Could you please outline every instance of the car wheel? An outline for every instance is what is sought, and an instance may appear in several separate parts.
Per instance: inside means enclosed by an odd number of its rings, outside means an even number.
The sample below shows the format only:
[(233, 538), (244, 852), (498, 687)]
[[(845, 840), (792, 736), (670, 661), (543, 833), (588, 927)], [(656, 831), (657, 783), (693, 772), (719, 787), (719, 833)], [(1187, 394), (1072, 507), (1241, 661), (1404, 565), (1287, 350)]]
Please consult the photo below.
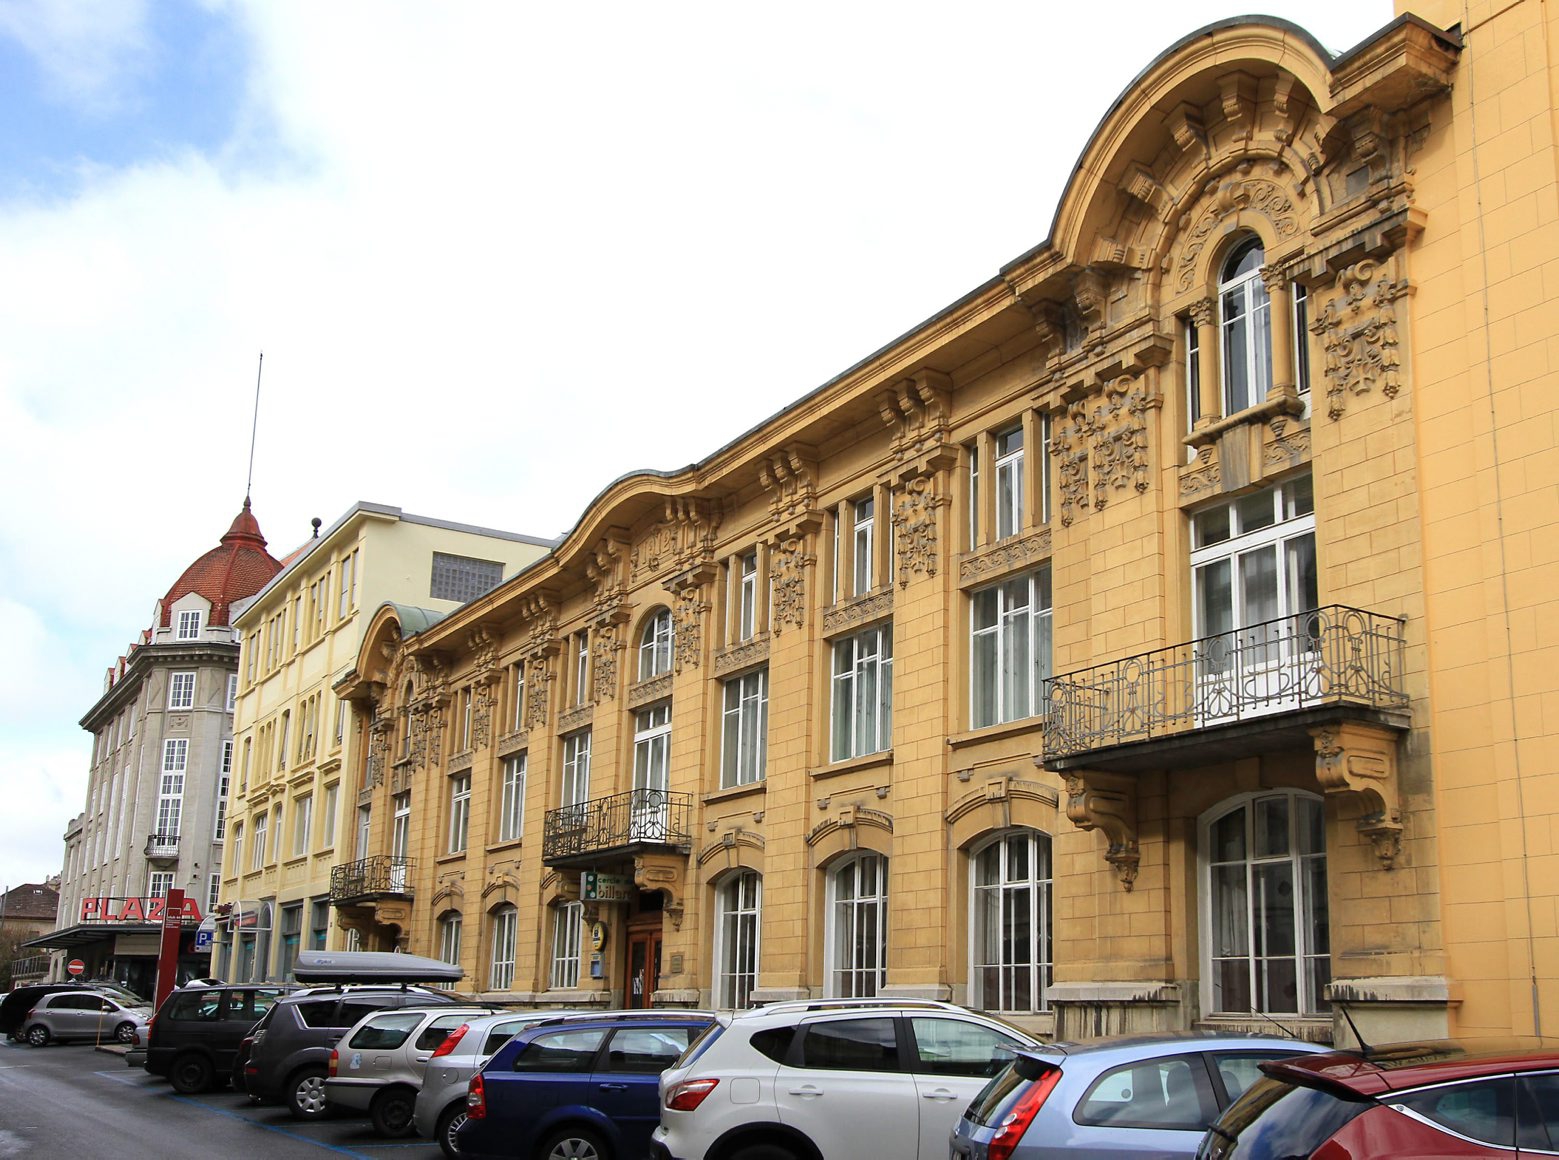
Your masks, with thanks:
[(175, 1060), (169, 1074), (171, 1085), (176, 1092), (187, 1095), (197, 1094), (207, 1091), (211, 1085), (213, 1076), (212, 1065), (206, 1057), (198, 1055), (182, 1055)]
[(291, 1115), (298, 1120), (318, 1120), (326, 1114), (327, 1108), (325, 1094), (325, 1072), (323, 1068), (314, 1067), (301, 1069), (291, 1077), (286, 1087), (286, 1102)]
[(441, 1149), (448, 1160), (462, 1160), (463, 1154), (459, 1149), (456, 1134), (461, 1125), (465, 1123), (467, 1118), (466, 1105), (462, 1102), (452, 1105), (443, 1112), (438, 1121), (435, 1137)]
[(125, 1022), (118, 1025), (115, 1029), (115, 1040), (121, 1044), (129, 1045), (134, 1042), (136, 1031), (135, 1023)]
[(415, 1108), (415, 1094), (404, 1088), (390, 1087), (375, 1096), (370, 1106), (370, 1118), (374, 1131), (381, 1136), (395, 1138), (407, 1135), (411, 1132), (413, 1115)]
[(51, 1034), (47, 1027), (40, 1024), (29, 1027), (25, 1033), (26, 1042), (32, 1047), (44, 1047), (51, 1041)]
[(570, 1128), (554, 1133), (536, 1153), (537, 1160), (609, 1160), (610, 1154), (600, 1137), (585, 1128)]

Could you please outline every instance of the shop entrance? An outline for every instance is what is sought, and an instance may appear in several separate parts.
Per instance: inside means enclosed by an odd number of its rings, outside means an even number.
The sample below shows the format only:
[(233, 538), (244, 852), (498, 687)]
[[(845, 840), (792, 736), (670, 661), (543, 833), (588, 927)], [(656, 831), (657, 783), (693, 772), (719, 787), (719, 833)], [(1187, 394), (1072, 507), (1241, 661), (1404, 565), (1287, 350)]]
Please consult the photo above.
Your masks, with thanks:
[(627, 958), (626, 985), (623, 1006), (629, 1009), (644, 1009), (652, 1006), (654, 993), (658, 988), (661, 963), (662, 938), (658, 914), (653, 928), (630, 929), (627, 938)]

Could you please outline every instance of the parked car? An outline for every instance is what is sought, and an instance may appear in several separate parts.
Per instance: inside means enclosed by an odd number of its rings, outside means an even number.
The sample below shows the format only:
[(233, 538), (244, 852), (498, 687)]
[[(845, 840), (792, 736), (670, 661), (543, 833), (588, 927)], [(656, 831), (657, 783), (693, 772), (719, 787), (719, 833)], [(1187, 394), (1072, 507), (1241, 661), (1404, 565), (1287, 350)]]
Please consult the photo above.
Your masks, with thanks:
[(446, 992), (410, 985), (418, 981), (455, 982), (463, 975), (458, 967), (435, 959), (387, 952), (302, 952), (293, 971), (300, 982), (336, 982), (339, 989), (328, 991), (306, 990), (277, 1000), (253, 1030), (248, 1056), (243, 1066), (244, 1090), (255, 1100), (283, 1100), (294, 1118), (310, 1121), (328, 1113), (324, 1090), (330, 1051), (348, 1029), (376, 1010), (457, 1002), (457, 997)]
[(24, 1016), (21, 1035), (30, 1046), (41, 1047), (55, 1040), (114, 1040), (127, 1045), (133, 1042), (139, 1029), (144, 1027), (151, 1014), (151, 1008), (125, 1006), (119, 999), (94, 990), (52, 993), (41, 997)]
[(465, 1020), (489, 1013), (491, 1008), (442, 1005), (407, 1007), (375, 1012), (358, 1021), (329, 1053), (324, 1092), (328, 1105), (369, 1114), (374, 1131), (381, 1136), (400, 1137), (410, 1133), (417, 1094), (422, 1085), (424, 1070), (433, 1053)]
[(994, 1016), (936, 1001), (864, 999), (784, 1002), (718, 1017), (716, 1024), (660, 1077), (661, 1121), (653, 1136), (652, 1154), (662, 1160), (808, 1160), (815, 1157), (924, 1156), (945, 1151), (951, 1130), (964, 1107), (1013, 1057), (1013, 1049), (1037, 1044), (1036, 1038)]
[(1325, 1052), (1328, 1047), (1283, 1037), (1189, 1032), (1174, 1034), (1119, 1036), (1082, 1043), (1061, 1043), (1018, 1049), (1016, 1056), (973, 1100), (953, 1129), (951, 1160), (1052, 1160), (1056, 1158), (1193, 1157), (1209, 1123), (1260, 1076), (1258, 1063), (1304, 1052)]
[(80, 993), (88, 989), (78, 983), (57, 983), (53, 984), (38, 984), (19, 987), (5, 994), (0, 1000), (0, 1032), (12, 1040), (21, 1040), (24, 1018), (42, 997), (50, 994), (72, 992)]
[(1503, 1157), (1559, 1154), (1559, 1045), (1552, 1041), (1501, 1042), (1472, 1040), (1409, 1043), (1299, 1057), (1260, 1065), (1263, 1076), (1210, 1128), (1196, 1156), (1205, 1160), (1263, 1160), (1270, 1157), (1309, 1157), (1366, 1160), (1405, 1157)]
[(513, 1036), (470, 1080), (466, 1121), (454, 1131), (457, 1153), (472, 1160), (516, 1156), (541, 1160), (636, 1160), (645, 1153), (658, 1118), (658, 1077), (714, 1019), (710, 1013), (678, 1010), (640, 1010), (569, 1016), (540, 1023)]
[(239, 1044), (279, 997), (299, 990), (295, 984), (270, 983), (214, 986), (191, 982), (168, 996), (139, 1038), (145, 1045), (144, 1069), (150, 1073), (169, 1078), (174, 1089), (182, 1094), (195, 1094), (228, 1083)]
[(436, 1139), (448, 1160), (461, 1160), (454, 1135), (466, 1118), (469, 1081), (487, 1060), (515, 1034), (544, 1021), (578, 1013), (569, 1011), (487, 1012), (469, 1017), (435, 1050), (426, 1065), (414, 1108), (413, 1127), (417, 1135)]

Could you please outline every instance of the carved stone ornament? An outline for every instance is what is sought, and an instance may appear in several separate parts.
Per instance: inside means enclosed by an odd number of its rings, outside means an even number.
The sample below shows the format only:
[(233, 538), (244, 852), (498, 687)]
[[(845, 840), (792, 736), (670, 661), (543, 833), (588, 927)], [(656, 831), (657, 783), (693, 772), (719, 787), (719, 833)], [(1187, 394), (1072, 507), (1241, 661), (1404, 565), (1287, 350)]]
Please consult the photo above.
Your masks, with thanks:
[(550, 685), (554, 678), (552, 670), (552, 657), (541, 653), (526, 661), (526, 702), (524, 718), (526, 732), (537, 732), (547, 727)]
[(1086, 831), (1098, 829), (1109, 842), (1104, 858), (1113, 868), (1124, 889), (1129, 892), (1133, 889), (1140, 863), (1140, 852), (1137, 833), (1137, 781), (1132, 776), (1091, 771), (1081, 771), (1065, 775), (1067, 795), (1066, 814), (1079, 829)]
[(806, 552), (804, 542), (797, 538), (790, 538), (781, 542), (770, 554), (770, 586), (772, 606), (772, 630), (777, 636), (787, 624), (800, 628), (805, 622), (806, 600), (806, 572), (815, 562), (815, 557)]
[(1405, 282), (1394, 281), (1382, 272), (1381, 263), (1367, 258), (1342, 270), (1337, 277), (1337, 292), (1311, 324), (1311, 332), (1320, 337), (1325, 353), (1324, 375), (1327, 383), (1327, 417), (1337, 421), (1345, 411), (1348, 394), (1365, 395), (1378, 386), (1387, 399), (1396, 397), (1401, 385), (1399, 340), (1394, 302), (1409, 292)]
[[(1254, 175), (1254, 163), (1246, 161), (1225, 178), (1210, 183), (1204, 192), (1199, 215), (1188, 213), (1180, 219), (1180, 228), (1185, 237), (1179, 258), (1176, 285), (1179, 292), (1188, 291), (1196, 281), (1199, 258), (1209, 242), (1220, 236), (1224, 219), (1243, 210), (1253, 210), (1268, 218), (1277, 237), (1283, 240), (1298, 233), (1299, 221), (1295, 206), (1283, 186), (1270, 178)], [(1288, 170), (1280, 163), (1272, 162), (1273, 174), (1287, 176)]]
[(716, 654), (714, 662), (714, 674), (718, 679), (766, 661), (770, 654), (769, 640), (765, 637), (743, 642)]
[(381, 713), (377, 703), (374, 708), (374, 713), (369, 729), (369, 749), (365, 781), (371, 787), (382, 784), (390, 762), (391, 744), (391, 736), (394, 724), (393, 719)]
[(891, 588), (845, 601), (823, 610), (823, 631), (826, 636), (855, 629), (891, 615), (893, 608), (893, 592)]
[(1277, 416), (1272, 419), (1269, 426), (1273, 438), (1264, 447), (1264, 462), (1268, 472), (1279, 473), (1311, 459), (1311, 432), (1307, 425), (1292, 424), (1287, 416)]
[(1052, 553), (1052, 534), (1050, 529), (1044, 528), (1024, 536), (1007, 539), (987, 549), (965, 555), (960, 561), (959, 574), (960, 584), (978, 583), (986, 579), (1009, 574), (1049, 558)]
[(494, 689), (491, 681), (480, 681), (475, 685), (473, 703), (473, 748), (480, 749), (487, 747), (490, 737), (494, 695)]
[(1216, 493), (1221, 490), (1221, 468), (1216, 460), (1214, 444), (1208, 443), (1199, 447), (1194, 466), (1182, 469), (1179, 479), (1179, 496), (1182, 501), (1194, 500), (1202, 496)]
[(940, 453), (949, 443), (952, 383), (948, 376), (929, 369), (924, 369), (877, 395), (879, 411), (891, 432), (891, 448), (895, 460), (901, 463)]
[(635, 584), (670, 571), (685, 571), (713, 559), (714, 542), (721, 520), (720, 506), (712, 500), (685, 496), (666, 498), (662, 519), (630, 551), (630, 570)]
[(620, 637), (620, 626), (615, 623), (608, 623), (596, 628), (592, 645), (593, 695), (597, 702), (615, 699), (619, 655), (625, 646)]
[(620, 532), (601, 538), (590, 553), (585, 563), (585, 571), (594, 588), (592, 600), (592, 619), (597, 622), (625, 618), (624, 604), (626, 599), (624, 571), (627, 553)]
[(1363, 813), (1355, 826), (1360, 834), (1368, 838), (1383, 869), (1392, 869), (1401, 854), (1402, 825), (1397, 772), (1397, 734), (1391, 730), (1359, 722), (1347, 722), (1311, 730), (1315, 748), (1317, 778), (1326, 793), (1351, 795), (1362, 805)]
[(1108, 380), (1098, 391), (1069, 405), (1066, 420), (1053, 440), (1053, 453), (1057, 459), (1061, 493), (1060, 520), (1067, 527), (1089, 506), (1102, 511), (1114, 491), (1129, 490), (1144, 494), (1150, 485), (1147, 413), (1160, 404), (1144, 378), (1124, 375)]
[(673, 626), (673, 669), (679, 675), (685, 667), (698, 667), (701, 661), (704, 618), (711, 608), (709, 601), (705, 599), (708, 586), (718, 573), (712, 562), (704, 561), (679, 574), (667, 582), (666, 586), (674, 598), (671, 610)]
[(474, 674), (479, 678), (493, 671), (496, 666), (496, 661), (498, 642), (497, 638), (486, 626), (478, 626), (469, 633), (468, 647), (472, 657)]
[(760, 462), (760, 479), (769, 492), (772, 518), (780, 524), (810, 517), (815, 509), (816, 475), (812, 449), (794, 444), (765, 457)]
[(913, 575), (919, 573), (933, 578), (938, 572), (938, 509), (950, 502), (948, 497), (938, 494), (935, 477), (928, 475), (916, 475), (905, 478), (893, 497), (892, 510), (897, 573), (900, 587), (907, 587)]

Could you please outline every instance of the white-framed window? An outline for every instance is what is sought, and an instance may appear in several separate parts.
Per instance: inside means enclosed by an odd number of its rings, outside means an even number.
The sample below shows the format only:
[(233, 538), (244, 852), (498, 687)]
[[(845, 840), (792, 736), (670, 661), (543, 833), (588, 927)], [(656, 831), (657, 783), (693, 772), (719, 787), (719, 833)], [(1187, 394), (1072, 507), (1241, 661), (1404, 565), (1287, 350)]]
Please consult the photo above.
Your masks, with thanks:
[(294, 818), (294, 831), (292, 847), (292, 855), (296, 857), (306, 855), (309, 851), (309, 847), (313, 810), (313, 794), (307, 794), (295, 799)]
[(976, 441), (965, 445), (964, 449), (967, 463), (968, 501), (967, 520), (969, 529), (968, 544), (969, 550), (974, 550), (979, 546), (981, 493), (980, 486), (980, 444)]
[(339, 567), (339, 589), (337, 619), (344, 619), (348, 614), (352, 605), (352, 595), (355, 583), (355, 566), (357, 554), (354, 550), (342, 558)]
[[(1299, 619), (1319, 604), (1314, 501), (1311, 478), (1307, 473), (1193, 514), (1191, 563), (1199, 674), (1205, 680), (1237, 670), (1246, 673), (1283, 665), (1308, 652), (1310, 636)], [(1271, 687), (1279, 692), (1288, 685), (1280, 681)], [(1247, 691), (1258, 694), (1263, 690), (1248, 686)]]
[(356, 815), (355, 858), (360, 860), (368, 856), (370, 830), (371, 826), (371, 806), (366, 804), (358, 806)]
[(453, 854), (466, 851), (468, 841), (472, 778), (470, 771), (453, 776), (450, 780), (450, 801), (448, 839), (448, 851)]
[(196, 672), (175, 672), (170, 675), (168, 709), (192, 709), (194, 704)]
[(579, 986), (583, 924), (583, 908), (581, 903), (569, 902), (553, 908), (552, 950), (549, 977), (549, 989), (570, 989)]
[(826, 956), (829, 964), (826, 997), (837, 998), (875, 997), (885, 982), (888, 907), (887, 892), (887, 860), (877, 853), (863, 853), (850, 857), (829, 870), (829, 902)]
[(474, 734), (473, 730), (474, 722), (474, 701), (472, 688), (468, 686), (461, 690), (460, 697), (461, 712), (460, 719), (460, 736), (458, 750), (463, 751), (472, 748)]
[(340, 746), (343, 740), (348, 709), (348, 703), (344, 700), (337, 700), (336, 705), (336, 710), (333, 734), (333, 746)]
[(583, 705), (589, 701), (589, 635), (587, 630), (575, 634), (574, 641), (575, 656), (574, 661), (574, 696), (576, 705)]
[(666, 841), (668, 819), (669, 753), (671, 738), (671, 703), (662, 702), (639, 711), (635, 717), (633, 784), (629, 838), (635, 841)]
[(971, 728), (979, 728), (1029, 717), (1040, 712), (1044, 680), (1052, 674), (1052, 612), (1051, 569), (1048, 565), (979, 590), (971, 594)]
[(852, 595), (863, 595), (873, 588), (875, 533), (875, 501), (871, 495), (852, 502), (853, 530), (852, 550), (853, 555)]
[(995, 1012), (1032, 1013), (1047, 1009), (1053, 966), (1051, 956), (1051, 904), (1052, 892), (1051, 841), (1049, 835), (1026, 829), (1007, 832), (972, 851), (970, 873), (971, 1005)]
[(262, 812), (255, 817), (253, 824), (253, 835), (251, 845), (251, 870), (261, 870), (265, 864), (269, 822), (267, 814)]
[(214, 911), (219, 902), (221, 877), (221, 873), (210, 873), (208, 877), (208, 889), (205, 904), (205, 913), (209, 915)]
[(279, 738), (276, 749), (277, 769), (282, 770), (287, 769), (287, 750), (290, 736), (291, 714), (289, 709), (282, 712), (279, 723)]
[(561, 794), (561, 805), (580, 805), (589, 800), (591, 730), (585, 729), (564, 737)]
[(230, 713), (235, 710), (238, 685), (238, 678), (236, 674), (228, 674), (226, 686), (225, 711)]
[(335, 842), (339, 796), (339, 783), (332, 782), (324, 788), (324, 792), (322, 825), (323, 829), (321, 844), (323, 849), (332, 849)]
[(261, 638), (261, 631), (257, 628), (248, 638), (244, 648), (247, 684), (252, 685), (256, 680)]
[(176, 640), (198, 640), (201, 634), (202, 624), (202, 613), (198, 610), (186, 610), (178, 612), (176, 635)]
[(489, 991), (507, 991), (512, 989), (515, 973), (517, 938), (517, 909), (511, 904), (504, 904), (495, 909), (491, 916), (492, 935), (489, 980)]
[(642, 681), (670, 671), (672, 663), (673, 633), (673, 624), (670, 611), (663, 608), (656, 611), (647, 621), (641, 634), (639, 648), (638, 679)]
[(392, 810), (391, 855), (394, 862), (402, 867), (409, 853), (411, 803), (411, 791), (407, 790), (391, 797)]
[(215, 804), (215, 815), (213, 840), (219, 842), (224, 840), (228, 804), (227, 800), (230, 788), (233, 748), (233, 741), (229, 739), (223, 742), (218, 788)]
[(156, 833), (166, 839), (176, 839), (180, 833), (183, 797), (187, 767), (189, 740), (181, 738), (165, 740), (158, 801)]
[(235, 877), (241, 872), (243, 867), (244, 829), (242, 822), (238, 822), (232, 828), (232, 859), (230, 863), (224, 862), (224, 866), (228, 867), (230, 871)]
[(754, 783), (763, 779), (765, 772), (768, 695), (768, 677), (766, 666), (724, 681), (722, 744), (721, 785), (726, 788)]
[(758, 972), (761, 899), (761, 878), (755, 871), (743, 870), (729, 877), (718, 886), (716, 893), (715, 993), (717, 1007), (737, 1009), (749, 1007)]
[(1052, 490), (1051, 477), (1053, 454), (1053, 431), (1051, 414), (1047, 411), (1039, 414), (1039, 460), (1036, 468), (1039, 491), (1039, 519), (1042, 524), (1048, 524), (1052, 516)]
[(994, 435), (995, 467), (995, 532), (998, 540), (1017, 535), (1022, 530), (1024, 514), (1024, 429), (1020, 424)]
[(1272, 355), (1270, 301), (1261, 272), (1266, 257), (1259, 238), (1250, 237), (1237, 245), (1222, 264), (1218, 291), (1224, 414), (1232, 415), (1263, 402), (1272, 384)]
[(518, 840), (523, 833), (525, 788), (528, 757), (527, 752), (519, 752), (504, 759), (500, 792), (498, 827), (498, 841), (503, 842)]
[(758, 600), (757, 567), (757, 552), (748, 552), (739, 558), (738, 640), (750, 640), (756, 632)]
[(1320, 1015), (1328, 1009), (1323, 992), (1330, 979), (1329, 932), (1324, 809), (1321, 799), (1299, 790), (1257, 793), (1221, 804), (1202, 818), (1200, 828), (1203, 965), (1203, 1010), (1212, 1015)]
[(448, 912), (439, 919), (439, 949), (438, 956), (442, 961), (456, 965), (460, 964), (461, 941), (463, 922), (462, 915), (458, 912)]
[(879, 624), (833, 642), (831, 747), (830, 760), (839, 761), (891, 748), (892, 666), (892, 624)]
[(150, 871), (148, 875), (148, 896), (158, 898), (166, 898), (169, 891), (173, 888), (175, 875), (173, 871)]
[(511, 725), (512, 731), (523, 731), (525, 727), (525, 707), (526, 679), (525, 662), (519, 661), (512, 665), (512, 683), (513, 711)]

